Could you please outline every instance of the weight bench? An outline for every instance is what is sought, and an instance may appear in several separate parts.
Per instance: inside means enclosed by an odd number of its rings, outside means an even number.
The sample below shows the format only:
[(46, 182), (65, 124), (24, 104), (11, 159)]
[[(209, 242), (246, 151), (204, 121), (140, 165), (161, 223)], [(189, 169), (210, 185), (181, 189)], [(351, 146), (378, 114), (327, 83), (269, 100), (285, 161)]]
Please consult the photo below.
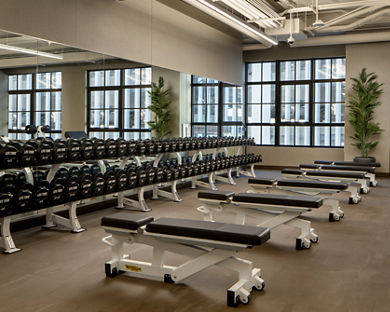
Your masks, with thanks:
[[(145, 278), (161, 280), (167, 283), (178, 283), (194, 274), (214, 265), (229, 269), (239, 273), (239, 281), (227, 290), (227, 304), (234, 307), (239, 303), (248, 304), (252, 288), (262, 290), (265, 285), (261, 275), (261, 270), (253, 267), (253, 263), (236, 257), (237, 252), (265, 243), (270, 237), (269, 229), (261, 227), (253, 227), (222, 223), (170, 218), (161, 218), (155, 221), (152, 217), (141, 214), (123, 213), (116, 213), (102, 218), (101, 224), (109, 235), (101, 240), (112, 248), (112, 259), (105, 264), (106, 277), (114, 277), (120, 273), (126, 272), (133, 276)], [(125, 255), (125, 244), (132, 246), (135, 242), (153, 247), (152, 262), (133, 260), (133, 255)], [(164, 263), (165, 252), (171, 252), (191, 258), (179, 266), (172, 266)]]
[(329, 222), (340, 220), (344, 215), (344, 212), (340, 209), (339, 200), (331, 197), (335, 194), (348, 190), (348, 184), (339, 182), (314, 181), (298, 179), (299, 180), (285, 179), (278, 180), (274, 179), (264, 179), (257, 178), (253, 179), (249, 179), (248, 184), (254, 189), (247, 192), (252, 193), (265, 193), (274, 194), (297, 195), (317, 196), (323, 200), (323, 204), (329, 206), (331, 209), (329, 213)]
[(332, 165), (318, 164), (302, 164), (298, 167), (303, 170), (313, 170), (330, 171), (347, 172), (364, 173), (366, 177), (367, 178), (368, 178), (370, 182), (370, 186), (376, 186), (378, 182), (377, 182), (375, 174), (375, 167), (368, 166), (354, 166), (338, 165), (330, 164)]
[(317, 160), (313, 162), (315, 163), (314, 164), (334, 165), (351, 166), (366, 166), (375, 167), (377, 168), (381, 167), (381, 163), (377, 162), (366, 162), (348, 161), (337, 161), (321, 160)]
[(235, 194), (234, 192), (216, 191), (204, 191), (198, 193), (198, 198), (204, 205), (197, 208), (199, 212), (203, 213), (205, 221), (214, 221), (213, 216), (215, 213), (228, 212), (235, 214), (235, 223), (245, 225), (247, 216), (256, 218), (262, 220), (257, 226), (272, 229), (284, 224), (301, 229), (301, 234), (296, 240), (296, 250), (309, 249), (312, 243), (318, 242), (318, 237), (311, 226), (311, 222), (299, 218), (302, 214), (322, 206), (323, 202), (321, 198), (310, 198), (306, 196), (294, 196), (267, 194), (257, 194), (243, 193)]
[(312, 180), (328, 181), (341, 182), (345, 182), (349, 184), (349, 188), (351, 191), (351, 195), (353, 203), (359, 202), (361, 198), (354, 196), (355, 192), (354, 188), (358, 187), (357, 188), (358, 192), (365, 194), (369, 192), (369, 188), (368, 183), (369, 180), (364, 173), (330, 171), (310, 170), (292, 169), (283, 169), (281, 172), (285, 178), (300, 178)]

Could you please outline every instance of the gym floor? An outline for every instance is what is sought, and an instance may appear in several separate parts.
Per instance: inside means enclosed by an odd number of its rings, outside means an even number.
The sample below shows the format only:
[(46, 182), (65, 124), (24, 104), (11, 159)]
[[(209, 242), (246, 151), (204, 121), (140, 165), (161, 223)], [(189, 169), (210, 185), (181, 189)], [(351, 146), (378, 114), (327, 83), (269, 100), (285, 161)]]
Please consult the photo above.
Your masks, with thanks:
[[(24, 251), (11, 255), (0, 255), (0, 311), (51, 311), (67, 311), (109, 312), (130, 311), (222, 311), (231, 310), (287, 312), (301, 311), (390, 311), (390, 245), (388, 239), (390, 235), (390, 214), (389, 201), (390, 179), (380, 178), (379, 183), (358, 205), (347, 205), (347, 195), (340, 196), (345, 216), (341, 222), (328, 223), (328, 211), (325, 207), (307, 214), (307, 219), (312, 221), (312, 225), (319, 236), (319, 244), (313, 244), (310, 250), (295, 251), (295, 238), (299, 231), (284, 225), (272, 231), (270, 241), (265, 244), (241, 253), (240, 257), (253, 261), (256, 266), (262, 269), (266, 287), (262, 292), (253, 291), (249, 305), (229, 309), (226, 305), (226, 290), (236, 282), (237, 276), (233, 271), (212, 267), (187, 279), (184, 284), (174, 285), (121, 275), (111, 279), (105, 277), (104, 264), (110, 257), (110, 249), (100, 241), (106, 235), (100, 224), (101, 217), (116, 212), (112, 207), (81, 216), (79, 221), (88, 231), (78, 234), (55, 230), (44, 231), (37, 227), (14, 233), (14, 241)], [(198, 190), (184, 189), (179, 191), (184, 201), (177, 203), (162, 199), (157, 201), (148, 200), (148, 205), (154, 210), (149, 213), (156, 218), (166, 216), (181, 218), (202, 219), (196, 209), (200, 204), (196, 197)], [(247, 178), (238, 178), (236, 186), (219, 183), (218, 189), (239, 192), (248, 191)], [(137, 244), (136, 257), (150, 258), (150, 248)], [(258, 177), (280, 177), (280, 173), (275, 171), (257, 171)], [(173, 254), (168, 254), (167, 263), (178, 264), (182, 259)], [(231, 216), (219, 216), (218, 220), (226, 221), (232, 220)]]

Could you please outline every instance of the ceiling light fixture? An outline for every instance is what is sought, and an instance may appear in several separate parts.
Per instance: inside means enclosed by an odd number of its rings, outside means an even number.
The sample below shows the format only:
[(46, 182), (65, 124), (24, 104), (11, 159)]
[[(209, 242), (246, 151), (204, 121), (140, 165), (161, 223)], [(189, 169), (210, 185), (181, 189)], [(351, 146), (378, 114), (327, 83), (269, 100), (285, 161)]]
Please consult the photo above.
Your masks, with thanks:
[(233, 22), (239, 25), (254, 34), (260, 37), (273, 45), (278, 45), (277, 41), (261, 32), (250, 26), (244, 22), (234, 17), (223, 10), (217, 7), (209, 2), (205, 0), (196, 0), (201, 3), (210, 9), (211, 9), (216, 12)]
[(61, 55), (50, 53), (38, 51), (30, 49), (13, 46), (2, 44), (0, 44), (0, 49), (11, 51), (19, 52), (33, 55), (38, 56), (46, 57), (56, 59), (62, 60), (63, 58), (63, 56)]

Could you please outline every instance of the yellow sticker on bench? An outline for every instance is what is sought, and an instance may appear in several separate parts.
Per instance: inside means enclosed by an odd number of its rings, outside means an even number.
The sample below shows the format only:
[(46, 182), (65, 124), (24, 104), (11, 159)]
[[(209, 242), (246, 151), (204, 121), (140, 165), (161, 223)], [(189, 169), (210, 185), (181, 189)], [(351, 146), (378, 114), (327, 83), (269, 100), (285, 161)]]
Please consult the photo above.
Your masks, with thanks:
[(142, 269), (141, 268), (136, 266), (130, 265), (125, 264), (125, 268), (128, 270), (135, 272), (140, 272)]

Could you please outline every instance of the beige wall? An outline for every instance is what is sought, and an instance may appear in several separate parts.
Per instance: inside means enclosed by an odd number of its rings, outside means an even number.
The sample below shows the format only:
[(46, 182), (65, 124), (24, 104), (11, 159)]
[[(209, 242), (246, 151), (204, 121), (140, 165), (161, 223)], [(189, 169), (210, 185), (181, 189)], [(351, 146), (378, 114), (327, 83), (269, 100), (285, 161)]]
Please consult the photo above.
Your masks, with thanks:
[[(248, 149), (248, 151), (262, 154), (263, 158), (262, 166), (284, 166), (295, 167), (303, 163), (312, 163), (316, 160), (320, 159), (341, 161), (344, 157), (344, 153), (342, 148), (315, 148), (293, 147), (282, 147), (263, 146), (259, 147), (252, 147)], [(268, 49), (244, 52), (244, 61), (246, 62), (280, 60), (313, 58), (345, 56), (345, 46), (338, 46), (317, 47), (299, 48), (290, 48), (285, 46), (281, 46)]]
[(87, 50), (134, 61), (158, 66), (181, 72), (195, 74), (237, 84), (241, 84), (242, 52), (240, 39), (226, 34), (173, 9), (155, 0), (130, 0), (124, 1), (102, 0), (2, 0), (1, 4), (0, 17), (0, 29), (44, 39)]
[[(384, 131), (378, 138), (380, 142), (376, 149), (373, 151), (372, 156), (376, 157), (377, 161), (381, 162), (382, 166), (378, 171), (382, 172), (389, 173), (390, 152), (390, 96), (390, 43), (386, 42), (382, 43), (361, 44), (349, 45), (346, 48), (347, 69), (346, 88), (347, 95), (351, 90), (352, 83), (350, 77), (357, 77), (362, 68), (366, 67), (369, 72), (375, 72), (378, 76), (378, 81), (384, 84), (383, 88), (384, 92), (381, 99), (382, 105), (376, 109), (375, 120), (380, 123)], [(358, 156), (359, 152), (351, 145), (352, 141), (349, 137), (354, 133), (349, 123), (346, 123), (346, 131), (345, 135), (346, 139), (344, 157), (347, 160), (351, 160), (354, 156)], [(348, 116), (348, 107), (346, 110), (346, 116)]]
[(344, 152), (342, 148), (316, 148), (294, 147), (278, 147), (262, 146), (260, 147), (252, 147), (248, 148), (248, 152), (252, 153), (261, 154), (263, 160), (261, 165), (268, 166), (277, 166), (296, 167), (300, 164), (308, 164), (312, 163), (316, 160), (329, 160), (342, 161), (344, 156)]

